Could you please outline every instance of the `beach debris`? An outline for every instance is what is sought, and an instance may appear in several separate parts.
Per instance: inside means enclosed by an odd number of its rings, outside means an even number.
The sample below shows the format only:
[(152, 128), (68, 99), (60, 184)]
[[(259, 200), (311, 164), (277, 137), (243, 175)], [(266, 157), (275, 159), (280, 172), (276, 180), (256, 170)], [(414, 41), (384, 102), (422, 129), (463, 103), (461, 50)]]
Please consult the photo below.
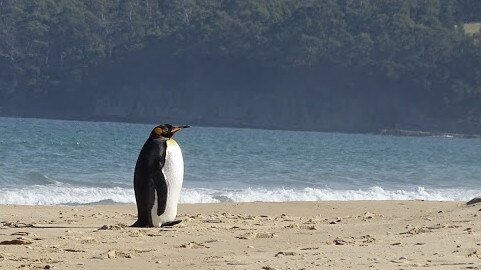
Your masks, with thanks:
[(305, 224), (313, 224), (317, 223), (317, 220), (316, 220), (312, 218), (308, 218), (304, 223)]
[(431, 232), (431, 229), (425, 226), (424, 226), (417, 228), (413, 228), (405, 232), (400, 233), (400, 235), (407, 234), (413, 235), (418, 234), (429, 232)]
[(317, 230), (317, 229), (315, 225), (302, 225), (301, 224), (300, 229), (311, 230)]
[(219, 240), (215, 239), (210, 239), (203, 242), (204, 243), (210, 243), (219, 242)]
[(348, 241), (341, 238), (342, 237), (337, 237), (337, 238), (333, 240), (333, 243), (336, 245), (343, 245), (350, 244), (354, 243), (352, 241)]
[(235, 260), (233, 261), (226, 261), (227, 265), (247, 265), (247, 263), (241, 261)]
[(341, 239), (336, 239), (333, 241), (335, 245), (344, 245), (348, 243), (344, 240), (342, 239)]
[(479, 250), (475, 250), (471, 252), (466, 256), (471, 257), (476, 257), (480, 259), (481, 259), (481, 252)]
[(34, 242), (30, 239), (23, 237), (19, 237), (19, 238), (11, 240), (7, 240), (0, 242), (0, 245), (28, 245), (33, 243)]
[(88, 244), (97, 242), (95, 238), (89, 237), (84, 237), (80, 239), (80, 243), (83, 244)]
[(372, 243), (376, 241), (376, 239), (370, 235), (364, 235), (362, 236), (361, 237), (362, 243)]
[(10, 235), (15, 236), (24, 236), (37, 237), (37, 235), (33, 233), (21, 231), (13, 233)]
[(260, 269), (265, 270), (277, 270), (277, 269), (270, 266), (264, 266)]
[(290, 256), (294, 256), (298, 254), (296, 252), (288, 251), (290, 252), (281, 251), (277, 253), (276, 252), (275, 257)]
[(76, 249), (66, 248), (68, 249), (64, 249), (64, 251), (69, 252), (87, 252), (84, 250)]
[(341, 222), (342, 220), (339, 218), (338, 218), (335, 220), (328, 223), (331, 224), (336, 224)]
[(300, 250), (317, 250), (320, 248), (318, 247), (306, 247), (304, 248), (300, 248)]
[(115, 258), (116, 256), (116, 250), (109, 250), (107, 253), (107, 258)]
[(436, 224), (431, 226), (426, 226), (426, 228), (430, 230), (434, 230), (448, 227), (446, 225)]
[(251, 232), (244, 234), (236, 237), (236, 238), (241, 239), (247, 240), (254, 239), (259, 239), (272, 238), (276, 236), (274, 233), (267, 232), (265, 233), (256, 233)]
[(20, 222), (19, 221), (15, 222), (12, 222), (2, 221), (2, 227), (9, 228), (31, 228), (36, 227), (33, 224)]
[(458, 228), (462, 226), (458, 225), (450, 224), (446, 224), (442, 226), (445, 228)]
[(477, 196), (479, 197), (476, 197), (467, 202), (466, 205), (470, 205), (474, 204), (479, 203), (481, 202), (481, 196)]
[(179, 248), (209, 248), (211, 247), (207, 246), (203, 243), (198, 243), (194, 241), (192, 242), (191, 242), (184, 244), (180, 245)]
[(130, 237), (138, 237), (145, 236), (146, 232), (145, 234), (145, 231), (141, 230), (132, 230), (134, 231), (130, 231), (129, 234)]
[(46, 265), (42, 268), (45, 269), (52, 269), (52, 266), (50, 265)]
[(124, 224), (122, 224), (118, 223), (120, 224), (110, 225), (104, 225), (97, 230), (123, 230), (128, 226)]
[(187, 216), (192, 219), (197, 219), (197, 218), (201, 219), (205, 217), (204, 216), (200, 214), (197, 214), (193, 215)]
[(223, 223), (223, 221), (219, 219), (211, 219), (209, 220), (205, 220), (202, 222), (207, 223)]
[(242, 214), (238, 214), (237, 217), (238, 218), (244, 220), (254, 220), (255, 218), (254, 216)]
[[(119, 257), (128, 258), (132, 258), (136, 257), (132, 254), (130, 253), (135, 252), (140, 253), (152, 251), (153, 250), (130, 250), (130, 252), (126, 252), (114, 250), (109, 250), (109, 251), (93, 257), (95, 259), (107, 259)], [(79, 252), (86, 252), (84, 251), (76, 251)]]
[(115, 249), (109, 249), (108, 251), (97, 256), (92, 257), (95, 259), (112, 259), (117, 257), (121, 257), (128, 258), (127, 256), (131, 255), (129, 254), (124, 252), (113, 250)]
[(315, 225), (307, 224), (300, 224), (302, 225), (296, 224), (292, 224), (284, 226), (284, 228), (295, 229), (313, 230), (317, 230), (317, 227)]
[(298, 224), (289, 224), (291, 225), (286, 225), (285, 228), (290, 228), (299, 229), (300, 227), (300, 225)]
[(137, 253), (144, 253), (151, 252), (154, 250), (152, 249), (134, 249), (133, 251)]
[(285, 214), (281, 214), (280, 216), (274, 218), (274, 220), (279, 221), (294, 221), (294, 218), (292, 218)]
[(407, 257), (403, 256), (399, 257), (398, 259), (392, 260), (391, 261), (391, 262), (396, 263), (403, 263), (407, 261)]
[(375, 217), (375, 216), (374, 214), (369, 212), (365, 212), (363, 216), (364, 221), (366, 219), (371, 219)]

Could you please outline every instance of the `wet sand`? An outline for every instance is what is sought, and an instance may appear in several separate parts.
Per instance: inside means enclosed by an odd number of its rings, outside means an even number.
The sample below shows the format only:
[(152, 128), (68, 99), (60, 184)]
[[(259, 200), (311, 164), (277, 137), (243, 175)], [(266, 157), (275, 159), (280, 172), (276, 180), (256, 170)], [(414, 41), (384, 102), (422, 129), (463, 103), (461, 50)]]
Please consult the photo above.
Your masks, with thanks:
[(467, 206), (461, 202), (397, 201), (353, 201), (343, 202), (322, 202), (211, 204), (185, 204), (179, 206), (179, 217), (183, 222), (171, 228), (132, 228), (126, 227), (135, 221), (136, 205), (41, 206), (0, 205), (0, 269), (236, 269), (341, 269), (409, 269), (413, 268), (444, 269), (481, 269), (481, 204)]

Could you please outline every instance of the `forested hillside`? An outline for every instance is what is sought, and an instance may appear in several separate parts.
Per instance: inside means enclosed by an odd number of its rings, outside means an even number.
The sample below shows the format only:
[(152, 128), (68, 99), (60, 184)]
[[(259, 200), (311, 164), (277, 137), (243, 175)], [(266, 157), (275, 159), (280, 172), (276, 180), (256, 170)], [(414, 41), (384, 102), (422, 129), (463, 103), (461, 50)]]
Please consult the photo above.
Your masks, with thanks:
[(481, 33), (465, 31), (464, 24), (481, 21), (481, 0), (278, 0), (192, 0), (178, 1), (144, 0), (0, 0), (0, 115), (152, 122), (174, 121), (188, 124), (237, 126), (353, 132), (376, 132), (382, 129), (404, 129), (481, 134)]

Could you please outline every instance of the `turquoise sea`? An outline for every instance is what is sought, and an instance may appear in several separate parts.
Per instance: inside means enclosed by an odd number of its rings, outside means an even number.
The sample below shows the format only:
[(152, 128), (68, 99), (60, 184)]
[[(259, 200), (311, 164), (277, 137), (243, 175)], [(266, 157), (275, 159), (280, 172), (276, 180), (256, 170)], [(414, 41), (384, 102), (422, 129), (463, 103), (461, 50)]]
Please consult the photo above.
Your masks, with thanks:
[[(193, 127), (177, 133), (175, 139), (182, 147), (185, 163), (185, 175), (181, 203), (276, 201), (358, 200), (397, 200), (414, 199), (437, 200), (466, 200), (481, 194), (481, 139), (471, 139), (440, 137), (400, 137), (372, 135), (202, 127)], [(134, 203), (133, 172), (137, 156), (153, 125), (103, 122), (86, 122), (36, 119), (0, 118), (0, 204), (49, 204)]]

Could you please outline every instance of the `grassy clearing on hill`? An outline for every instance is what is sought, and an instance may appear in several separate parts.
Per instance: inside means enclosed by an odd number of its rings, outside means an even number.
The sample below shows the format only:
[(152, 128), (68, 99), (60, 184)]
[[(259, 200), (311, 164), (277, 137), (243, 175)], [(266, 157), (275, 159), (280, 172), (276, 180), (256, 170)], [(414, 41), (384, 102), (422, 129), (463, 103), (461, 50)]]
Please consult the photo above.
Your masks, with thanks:
[(480, 32), (481, 28), (481, 22), (472, 22), (470, 23), (465, 23), (464, 26), (464, 30), (466, 34), (474, 35), (472, 34), (479, 32)]

